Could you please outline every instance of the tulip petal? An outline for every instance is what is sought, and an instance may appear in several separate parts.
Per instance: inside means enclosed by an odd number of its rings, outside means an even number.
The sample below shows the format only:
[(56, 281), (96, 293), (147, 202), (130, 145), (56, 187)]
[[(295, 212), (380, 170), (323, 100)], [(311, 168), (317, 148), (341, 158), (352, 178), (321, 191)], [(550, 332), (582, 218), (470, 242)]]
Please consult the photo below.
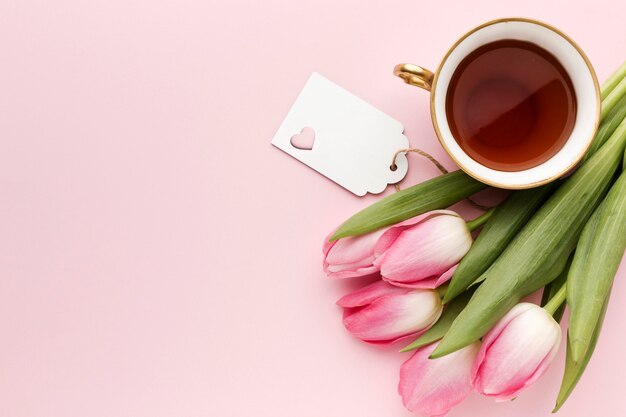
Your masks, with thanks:
[(559, 332), (558, 340), (540, 364), (525, 382), (523, 387), (518, 390), (511, 395), (508, 399), (516, 397), (520, 391), (531, 385), (545, 373), (549, 367), (553, 360), (557, 354), (560, 347), (561, 335)]
[(450, 215), (459, 216), (457, 213), (449, 210), (434, 210), (412, 218), (397, 224), (388, 228), (378, 241), (375, 248), (375, 253), (377, 256), (386, 251), (403, 231), (433, 217), (441, 215)]
[(353, 278), (367, 276), (379, 272), (378, 267), (371, 265), (374, 257), (372, 256), (361, 261), (352, 264), (334, 265), (330, 265), (326, 262), (324, 262), (324, 271), (329, 278), (343, 279), (344, 278)]
[(376, 299), (364, 307), (347, 310), (343, 321), (346, 328), (356, 337), (364, 341), (373, 343), (380, 342), (391, 342), (408, 335), (413, 335), (426, 330), (438, 319), (442, 311), (441, 300), (436, 292), (428, 290), (414, 290), (409, 292), (389, 294)]
[(470, 372), (472, 364), (480, 346), (479, 341), (451, 354), (437, 359), (428, 358), (439, 342), (437, 342), (418, 349), (413, 356), (402, 365), (400, 371), (400, 381), (398, 387), (398, 391), (406, 408), (413, 412), (432, 417), (445, 415), (449, 410), (464, 400), (471, 392)]
[(472, 380), (475, 385), (478, 371), (486, 353), (489, 348), (497, 338), (512, 320), (526, 311), (533, 308), (535, 305), (531, 303), (518, 303), (501, 318), (496, 324), (482, 339), (482, 345), (472, 368)]
[(437, 277), (433, 277), (424, 279), (421, 279), (417, 281), (409, 282), (396, 281), (390, 280), (385, 277), (382, 277), (383, 280), (394, 286), (402, 288), (411, 289), (432, 289), (436, 288), (436, 284), (438, 279)]
[[(464, 220), (455, 214), (453, 215), (442, 215), (431, 217), (426, 221), (412, 227), (404, 229), (396, 238), (392, 244), (374, 260), (373, 265), (379, 267), (383, 276), (394, 282), (412, 282), (441, 275), (460, 261), (470, 248), (472, 243), (472, 238)], [(374, 252), (379, 253), (378, 245)]]
[(488, 334), (485, 338), (481, 350), (472, 370), (472, 377), (475, 388), (484, 395), (493, 398), (497, 401), (505, 401), (516, 397), (519, 393), (538, 379), (547, 369), (558, 350), (561, 338), (561, 331), (560, 327), (547, 312), (534, 304), (522, 303), (519, 308), (512, 309), (511, 317), (507, 318), (506, 323), (495, 330), (494, 334)]
[(450, 280), (459, 264), (456, 264), (449, 269), (438, 277), (433, 277), (422, 279), (416, 281), (410, 282), (400, 282), (391, 280), (383, 276), (383, 280), (395, 286), (404, 288), (423, 289), (434, 289), (440, 286)]
[(371, 276), (379, 272), (378, 268), (373, 266), (369, 266), (353, 270), (342, 271), (336, 272), (332, 272), (326, 271), (327, 277), (334, 279), (343, 279), (364, 277)]
[(361, 307), (371, 303), (378, 298), (388, 295), (395, 294), (403, 294), (409, 291), (408, 290), (393, 286), (384, 281), (380, 280), (366, 286), (350, 293), (344, 296), (336, 302), (339, 307), (350, 308)]
[(369, 258), (374, 255), (374, 248), (378, 240), (385, 231), (384, 229), (364, 235), (353, 237), (344, 238), (337, 241), (333, 245), (329, 247), (326, 253), (326, 261), (330, 264), (351, 264), (360, 262), (364, 259)]
[(336, 243), (338, 241), (332, 241), (330, 240), (332, 236), (337, 229), (335, 229), (329, 235), (328, 234), (324, 240), (322, 250), (322, 251), (325, 257), (326, 256), (330, 250)]
[(359, 277), (371, 275), (378, 272), (378, 267), (373, 266), (374, 254), (374, 248), (379, 237), (384, 233), (385, 229), (362, 236), (345, 238), (332, 242), (329, 241), (330, 235), (325, 239), (323, 246), (324, 259), (323, 262), (323, 271), (331, 278), (339, 279)]
[(340, 264), (334, 265), (336, 264), (330, 264), (326, 265), (326, 271), (330, 273), (342, 272), (349, 271), (354, 271), (362, 268), (371, 266), (375, 256), (371, 256), (363, 259), (357, 262), (352, 263)]

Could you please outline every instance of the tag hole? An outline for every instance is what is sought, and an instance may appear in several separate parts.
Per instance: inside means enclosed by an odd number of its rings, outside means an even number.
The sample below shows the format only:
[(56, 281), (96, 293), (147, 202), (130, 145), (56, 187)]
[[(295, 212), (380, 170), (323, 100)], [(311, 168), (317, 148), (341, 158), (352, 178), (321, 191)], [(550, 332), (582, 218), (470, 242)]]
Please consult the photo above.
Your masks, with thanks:
[(394, 163), (389, 166), (391, 167), (389, 167), (392, 172), (395, 172), (398, 168), (396, 164)]

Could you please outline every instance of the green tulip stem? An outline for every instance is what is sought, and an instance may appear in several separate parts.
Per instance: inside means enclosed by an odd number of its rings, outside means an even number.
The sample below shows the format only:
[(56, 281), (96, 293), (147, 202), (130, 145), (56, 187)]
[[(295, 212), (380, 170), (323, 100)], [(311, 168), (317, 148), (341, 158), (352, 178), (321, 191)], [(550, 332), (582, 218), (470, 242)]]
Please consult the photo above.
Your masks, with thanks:
[(558, 291), (549, 301), (543, 308), (552, 316), (556, 311), (566, 299), (566, 285), (565, 283)]
[(474, 219), (467, 222), (467, 226), (471, 232), (472, 231), (473, 231), (484, 224), (490, 218), (493, 213), (495, 209), (496, 208), (491, 208), (491, 209), (487, 211), (478, 217)]

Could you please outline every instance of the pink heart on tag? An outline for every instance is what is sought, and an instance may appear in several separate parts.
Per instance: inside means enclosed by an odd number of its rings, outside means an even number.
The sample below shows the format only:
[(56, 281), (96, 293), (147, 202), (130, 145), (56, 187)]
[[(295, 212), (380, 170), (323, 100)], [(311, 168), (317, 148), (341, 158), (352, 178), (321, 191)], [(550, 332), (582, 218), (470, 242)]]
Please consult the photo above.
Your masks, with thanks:
[(298, 149), (305, 150), (312, 150), (315, 142), (315, 132), (312, 128), (308, 127), (304, 127), (299, 133), (292, 136), (290, 140), (291, 145)]

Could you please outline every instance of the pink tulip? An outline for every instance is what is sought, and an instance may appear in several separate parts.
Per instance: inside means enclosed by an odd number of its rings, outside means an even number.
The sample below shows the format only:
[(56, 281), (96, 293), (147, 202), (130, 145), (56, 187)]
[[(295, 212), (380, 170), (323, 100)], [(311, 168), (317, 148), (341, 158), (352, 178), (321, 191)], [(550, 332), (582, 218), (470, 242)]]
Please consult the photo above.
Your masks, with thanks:
[(360, 236), (354, 237), (343, 238), (333, 242), (329, 242), (330, 235), (326, 239), (323, 247), (324, 259), (323, 268), (327, 275), (332, 278), (350, 278), (371, 275), (378, 272), (379, 268), (373, 265), (375, 245), (386, 229), (381, 230)]
[(472, 244), (472, 237), (464, 219), (454, 212), (447, 210), (437, 210), (416, 217), (391, 227), (383, 233), (375, 247), (376, 260), (372, 264), (379, 268), (384, 279), (394, 285), (416, 288), (435, 288), (450, 279), (458, 263), (468, 251)]
[(480, 342), (475, 343), (455, 352), (437, 359), (429, 359), (430, 355), (439, 343), (437, 342), (418, 349), (400, 368), (400, 379), (398, 390), (407, 409), (425, 416), (442, 416), (448, 413), (450, 409), (462, 402), (472, 392), (471, 377), (472, 364), (480, 348)]
[(340, 299), (337, 304), (345, 309), (343, 322), (348, 331), (358, 338), (366, 342), (376, 344), (390, 344), (404, 337), (416, 335), (426, 330), (436, 322), (442, 311), (442, 305), (440, 297), (435, 290), (415, 289), (408, 289), (393, 286), (383, 281), (376, 282), (351, 293)]
[(516, 397), (520, 392), (533, 383), (545, 372), (558, 351), (561, 339), (561, 329), (559, 325), (547, 311), (537, 305), (529, 303), (520, 303), (515, 306), (484, 336), (482, 346), (472, 369), (472, 379), (475, 390), (488, 397), (492, 397), (497, 401), (505, 401)]

